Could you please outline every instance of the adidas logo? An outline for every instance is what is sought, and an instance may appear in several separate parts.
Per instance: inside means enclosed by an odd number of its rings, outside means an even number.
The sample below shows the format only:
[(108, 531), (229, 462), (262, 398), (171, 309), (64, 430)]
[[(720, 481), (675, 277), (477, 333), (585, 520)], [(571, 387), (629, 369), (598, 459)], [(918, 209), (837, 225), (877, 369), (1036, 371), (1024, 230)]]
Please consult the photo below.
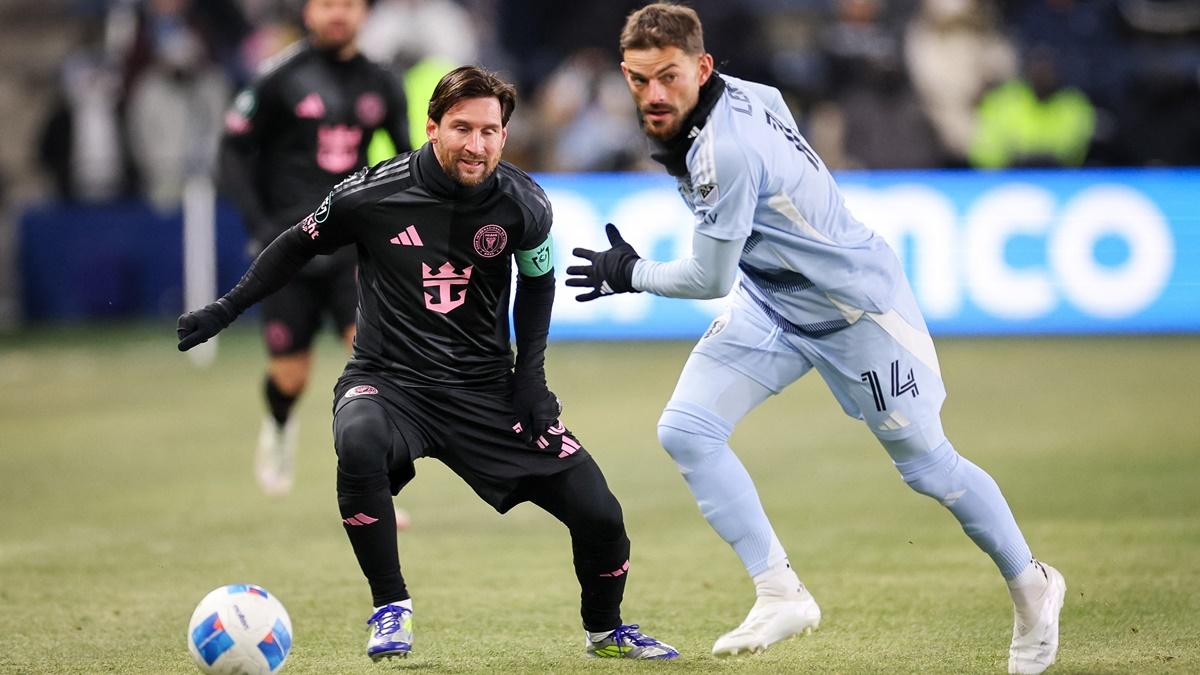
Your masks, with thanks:
[(700, 132), (700, 128), (695, 126), (694, 125), (688, 134), (686, 138), (692, 139), (696, 138)]
[(414, 225), (410, 225), (404, 231), (399, 233), (394, 237), (390, 239), (390, 243), (394, 245), (413, 246), (423, 246), (423, 243)]

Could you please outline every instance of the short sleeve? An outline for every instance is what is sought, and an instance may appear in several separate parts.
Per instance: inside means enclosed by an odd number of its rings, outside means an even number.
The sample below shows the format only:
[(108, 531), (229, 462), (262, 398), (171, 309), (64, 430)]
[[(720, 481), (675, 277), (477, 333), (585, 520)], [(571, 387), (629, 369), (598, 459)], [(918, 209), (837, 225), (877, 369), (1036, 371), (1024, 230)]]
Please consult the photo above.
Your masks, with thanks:
[(762, 172), (761, 162), (750, 158), (744, 146), (730, 140), (721, 140), (698, 148), (688, 163), (693, 193), (692, 198), (696, 232), (719, 240), (734, 240), (748, 237), (751, 233), (754, 212), (757, 204)]

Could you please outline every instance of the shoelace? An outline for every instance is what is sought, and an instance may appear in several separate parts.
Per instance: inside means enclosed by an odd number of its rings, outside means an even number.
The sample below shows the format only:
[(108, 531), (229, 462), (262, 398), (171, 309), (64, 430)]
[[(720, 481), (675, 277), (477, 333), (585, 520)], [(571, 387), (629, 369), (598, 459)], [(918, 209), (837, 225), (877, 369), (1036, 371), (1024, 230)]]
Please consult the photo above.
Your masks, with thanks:
[(635, 646), (643, 647), (654, 646), (659, 644), (657, 640), (639, 633), (639, 624), (634, 624), (630, 625), (622, 625), (613, 631), (612, 637), (616, 641), (618, 645), (627, 642)]
[(411, 610), (401, 606), (395, 605), (386, 605), (375, 612), (367, 621), (367, 624), (376, 624), (376, 637), (380, 637), (397, 632), (401, 627), (402, 617), (407, 613), (411, 614)]

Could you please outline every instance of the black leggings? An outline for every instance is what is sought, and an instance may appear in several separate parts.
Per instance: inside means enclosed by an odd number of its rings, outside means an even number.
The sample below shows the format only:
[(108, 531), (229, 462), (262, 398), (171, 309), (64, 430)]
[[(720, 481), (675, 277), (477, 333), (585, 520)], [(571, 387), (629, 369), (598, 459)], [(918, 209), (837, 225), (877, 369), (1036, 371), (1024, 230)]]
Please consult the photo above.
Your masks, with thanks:
[[(382, 406), (368, 399), (349, 403), (336, 413), (334, 436), (338, 459), (337, 482), (338, 502), (344, 526), (362, 570), (369, 583), (376, 606), (409, 598), (400, 569), (389, 477), (396, 472), (397, 459), (410, 456), (401, 435), (396, 432)], [(630, 544), (625, 531), (620, 504), (609, 489), (600, 468), (590, 459), (554, 475), (525, 478), (518, 493), (521, 501), (533, 502), (566, 525), (571, 537), (575, 572), (581, 586), (581, 614), (585, 628), (594, 632), (610, 630), (620, 625), (620, 610), (629, 564)]]

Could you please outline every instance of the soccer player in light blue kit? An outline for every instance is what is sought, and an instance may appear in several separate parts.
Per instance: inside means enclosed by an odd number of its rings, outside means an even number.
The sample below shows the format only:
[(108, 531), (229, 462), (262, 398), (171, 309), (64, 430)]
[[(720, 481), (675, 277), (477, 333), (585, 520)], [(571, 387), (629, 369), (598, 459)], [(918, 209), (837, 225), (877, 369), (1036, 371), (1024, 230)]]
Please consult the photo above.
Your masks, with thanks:
[(630, 14), (621, 36), (622, 69), (655, 150), (651, 153), (678, 181), (679, 192), (696, 216), (692, 257), (666, 262), (642, 260), (611, 224), (606, 228), (612, 248), (603, 252), (575, 249), (587, 263), (569, 268), (569, 285), (591, 289), (577, 298), (583, 302), (613, 293), (642, 291), (678, 298), (717, 298), (736, 290), (730, 311), (716, 320), (694, 349), (658, 425), (659, 439), (677, 464), (710, 525), (732, 546), (756, 584), (757, 600), (743, 623), (716, 640), (712, 653), (721, 656), (760, 651), (779, 640), (812, 630), (820, 621), (820, 609), (792, 569), (745, 468), (726, 442), (736, 423), (752, 409), (815, 367), (849, 416), (863, 419), (885, 448), (907, 485), (947, 507), (978, 547), (991, 556), (1008, 585), (1016, 611), (1008, 664), (1011, 673), (1040, 673), (1054, 662), (1058, 643), (1058, 619), (1066, 588), (1061, 573), (1035, 559), (994, 479), (958, 453), (943, 433), (939, 412), (945, 393), (934, 346), (897, 257), (884, 241), (850, 214), (828, 170), (803, 139), (778, 90), (714, 72), (712, 56), (704, 52), (701, 25), (693, 9), (659, 2)]

